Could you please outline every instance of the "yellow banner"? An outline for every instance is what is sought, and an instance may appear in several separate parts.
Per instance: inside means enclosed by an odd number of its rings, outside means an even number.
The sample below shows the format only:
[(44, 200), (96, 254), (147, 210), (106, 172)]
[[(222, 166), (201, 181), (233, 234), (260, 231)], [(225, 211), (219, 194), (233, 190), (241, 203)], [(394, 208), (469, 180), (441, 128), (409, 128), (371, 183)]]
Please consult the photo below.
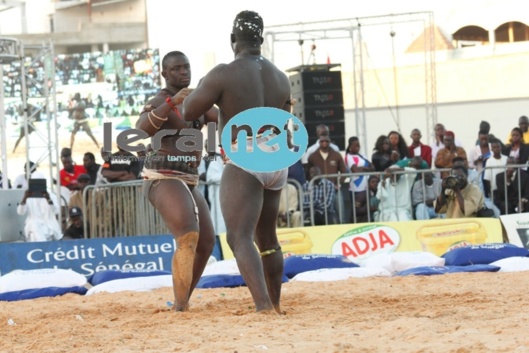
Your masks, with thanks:
[[(339, 254), (347, 257), (354, 261), (360, 262), (375, 254), (399, 251), (427, 251), (439, 256), (452, 249), (470, 244), (497, 243), (503, 242), (501, 223), (499, 219), (489, 218), (466, 218), (464, 219), (438, 219), (426, 221), (392, 222), (369, 223), (293, 228), (278, 228), (277, 233), (285, 256), (296, 254)], [(224, 259), (232, 259), (233, 255), (226, 241), (226, 234), (220, 234), (220, 240)]]

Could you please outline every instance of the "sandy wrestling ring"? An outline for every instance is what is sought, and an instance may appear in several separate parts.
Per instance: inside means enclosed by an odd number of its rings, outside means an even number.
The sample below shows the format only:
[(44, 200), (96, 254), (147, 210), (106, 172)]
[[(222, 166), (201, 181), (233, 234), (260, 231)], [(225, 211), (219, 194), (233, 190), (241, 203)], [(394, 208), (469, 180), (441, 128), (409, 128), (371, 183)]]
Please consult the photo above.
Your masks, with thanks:
[(252, 300), (246, 287), (235, 288), (197, 289), (193, 294), (190, 311), (186, 313), (173, 313), (166, 304), (173, 299), (171, 287), (147, 292), (98, 293), (89, 297), (72, 294), (53, 298), (43, 298), (14, 302), (0, 302), (0, 352), (263, 352), (529, 352), (529, 311), (525, 308), (529, 301), (526, 291), (529, 286), (529, 274), (525, 272), (505, 273), (470, 273), (423, 276), (351, 279), (333, 282), (293, 282), (284, 284), (282, 301), (286, 316), (267, 316), (254, 313)]
[[(256, 314), (247, 287), (233, 288), (197, 289), (192, 296), (190, 312), (176, 313), (171, 311), (166, 302), (173, 301), (172, 288), (165, 288), (144, 292), (99, 293), (89, 296), (70, 294), (58, 297), (8, 302), (0, 301), (0, 352), (218, 352), (337, 352), (456, 352), (460, 353), (491, 352), (529, 352), (529, 310), (526, 306), (529, 302), (529, 272), (488, 272), (425, 276), (356, 278), (333, 282), (291, 282), (283, 285), (282, 306), (287, 314), (283, 316), (267, 316)], [(98, 151), (85, 134), (77, 135), (74, 159), (81, 164), (83, 152), (92, 151), (99, 158)], [(22, 171), (25, 155), (24, 142), (16, 153), (9, 157), (14, 175)], [(67, 133), (61, 147), (69, 144)]]

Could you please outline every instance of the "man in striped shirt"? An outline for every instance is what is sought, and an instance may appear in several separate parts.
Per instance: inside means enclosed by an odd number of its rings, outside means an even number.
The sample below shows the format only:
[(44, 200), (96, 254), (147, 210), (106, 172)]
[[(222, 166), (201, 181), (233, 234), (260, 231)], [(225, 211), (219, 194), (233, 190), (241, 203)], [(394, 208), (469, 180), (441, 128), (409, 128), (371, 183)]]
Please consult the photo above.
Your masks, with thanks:
[(311, 200), (314, 212), (314, 216), (312, 220), (314, 225), (337, 224), (335, 206), (334, 208), (335, 196), (335, 187), (332, 182), (325, 178), (318, 178), (311, 185), (310, 181), (317, 176), (321, 175), (321, 171), (319, 167), (313, 166), (309, 168), (309, 178), (303, 186), (304, 196), (303, 206), (306, 214), (310, 216), (311, 206)]

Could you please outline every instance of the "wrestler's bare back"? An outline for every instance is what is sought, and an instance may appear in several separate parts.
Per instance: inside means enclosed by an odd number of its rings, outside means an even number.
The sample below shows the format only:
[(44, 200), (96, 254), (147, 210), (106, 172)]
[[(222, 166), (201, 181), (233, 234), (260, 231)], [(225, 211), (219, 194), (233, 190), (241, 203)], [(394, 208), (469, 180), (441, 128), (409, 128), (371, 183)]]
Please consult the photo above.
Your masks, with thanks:
[[(222, 93), (219, 100), (216, 103), (219, 108), (219, 124), (218, 128), (220, 136), (224, 127), (232, 117), (241, 112), (248, 109), (258, 107), (272, 107), (284, 110), (285, 104), (290, 98), (290, 84), (287, 76), (268, 60), (260, 55), (252, 55), (246, 54), (240, 56), (235, 60), (229, 64), (216, 66), (217, 73), (212, 72), (209, 74), (216, 74), (219, 80), (218, 84), (222, 89)], [(262, 123), (266, 123), (265, 119)]]

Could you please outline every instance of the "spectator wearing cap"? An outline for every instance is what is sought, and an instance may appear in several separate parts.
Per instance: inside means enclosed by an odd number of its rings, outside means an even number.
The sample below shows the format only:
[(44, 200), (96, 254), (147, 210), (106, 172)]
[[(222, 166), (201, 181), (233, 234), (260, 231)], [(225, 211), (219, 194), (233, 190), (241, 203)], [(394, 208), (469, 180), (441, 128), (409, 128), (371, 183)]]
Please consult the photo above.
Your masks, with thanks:
[[(443, 142), (445, 147), (439, 150), (435, 159), (435, 166), (439, 169), (445, 169), (452, 168), (453, 164), (453, 158), (457, 157), (461, 157), (468, 161), (466, 152), (463, 148), (455, 145), (455, 134), (451, 131), (445, 131), (443, 138)], [(450, 171), (441, 171), (441, 178), (443, 179), (450, 175)]]
[(81, 239), (88, 238), (90, 233), (89, 230), (89, 225), (87, 222), (87, 232), (85, 237), (83, 218), (83, 214), (82, 210), (78, 207), (71, 207), (69, 211), (69, 218), (70, 224), (64, 233), (63, 239)]
[(83, 198), (84, 190), (90, 183), (91, 179), (89, 175), (85, 173), (86, 174), (80, 174), (77, 179), (78, 185), (79, 186), (78, 190), (74, 191), (70, 197), (69, 204), (69, 208), (77, 207), (81, 209), (85, 214), (88, 211), (84, 208), (86, 203), (88, 208), (88, 192), (87, 195), (87, 199), (83, 203)]

